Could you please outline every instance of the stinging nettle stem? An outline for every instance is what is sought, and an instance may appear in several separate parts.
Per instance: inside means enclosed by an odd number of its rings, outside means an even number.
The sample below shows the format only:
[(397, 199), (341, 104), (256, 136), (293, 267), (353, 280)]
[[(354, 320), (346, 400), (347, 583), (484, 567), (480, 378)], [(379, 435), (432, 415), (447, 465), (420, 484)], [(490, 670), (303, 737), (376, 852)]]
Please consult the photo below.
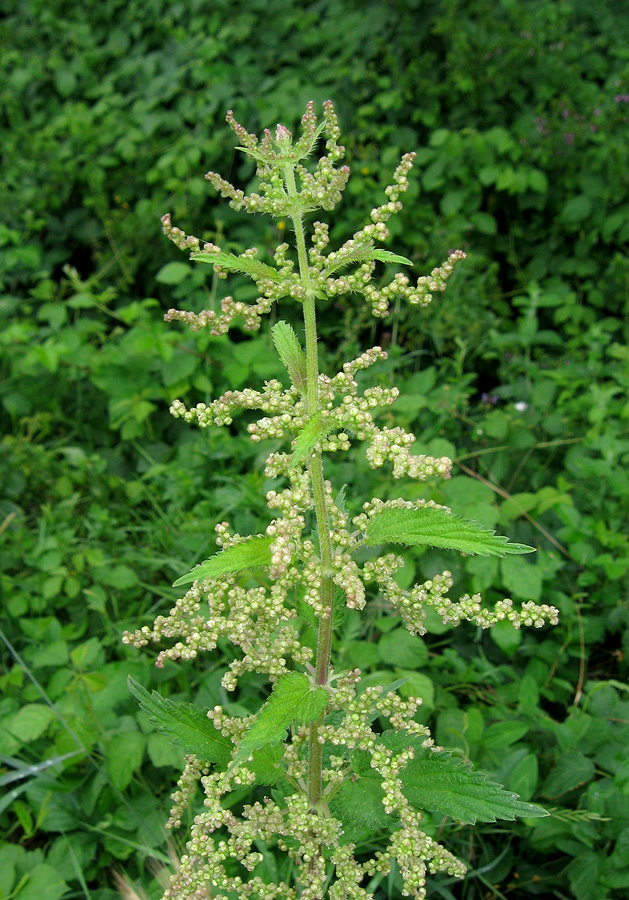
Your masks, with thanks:
[[(312, 453), (309, 465), (319, 538), (321, 565), (321, 604), (323, 611), (319, 624), (315, 673), (315, 682), (318, 686), (327, 684), (330, 666), (334, 608), (334, 584), (332, 574), (332, 545), (325, 497), (322, 453), (317, 450)], [(309, 416), (313, 416), (319, 411), (318, 394), (318, 356), (316, 318), (316, 303), (311, 281), (301, 211), (291, 216), (294, 229), (301, 281), (306, 293), (303, 308), (306, 344), (307, 406)], [(321, 797), (322, 745), (319, 741), (319, 731), (326, 715), (324, 710), (310, 726), (308, 758), (308, 797), (311, 809), (315, 809)], [(295, 205), (299, 203), (293, 167), (287, 164), (284, 171), (288, 195)]]

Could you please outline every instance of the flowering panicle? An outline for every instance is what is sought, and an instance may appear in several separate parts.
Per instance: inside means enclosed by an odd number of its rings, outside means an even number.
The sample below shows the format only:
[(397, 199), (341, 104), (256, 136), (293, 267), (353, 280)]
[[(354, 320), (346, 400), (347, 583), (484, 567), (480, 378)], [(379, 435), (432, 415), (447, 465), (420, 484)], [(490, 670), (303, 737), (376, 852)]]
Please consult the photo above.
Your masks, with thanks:
[[(285, 441), (284, 450), (269, 453), (264, 472), (277, 483), (265, 494), (271, 520), (259, 535), (240, 536), (225, 521), (215, 525), (218, 552), (175, 583), (188, 586), (166, 615), (123, 636), (125, 643), (138, 647), (162, 643), (156, 665), (214, 652), (223, 638), (236, 648), (222, 678), (222, 688), (233, 693), (247, 672), (268, 677), (271, 695), (256, 714), (232, 716), (227, 703), (207, 711), (207, 730), (215, 744), (194, 746), (174, 793), (168, 827), (178, 827), (195, 792), (203, 792), (203, 810), (196, 815), (184, 856), (163, 900), (235, 896), (251, 900), (367, 900), (373, 896), (370, 886), (397, 866), (404, 896), (425, 899), (427, 874), (438, 872), (462, 878), (466, 867), (432, 837), (412, 787), (423, 763), (455, 769), (458, 762), (435, 747), (428, 728), (416, 719), (421, 700), (365, 683), (359, 670), (334, 672), (331, 656), (337, 604), (359, 611), (379, 595), (412, 634), (424, 634), (426, 613), (432, 608), (447, 626), (466, 620), (485, 628), (507, 619), (516, 628), (557, 622), (557, 610), (545, 604), (525, 603), (519, 611), (508, 598), (486, 609), (479, 595), (448, 598), (454, 580), (448, 569), (406, 590), (394, 578), (403, 558), (386, 550), (367, 560), (355, 554), (362, 546), (411, 543), (497, 555), (529, 551), (431, 501), (370, 500), (356, 516), (345, 507), (344, 490), (336, 494), (323, 472), (323, 454), (350, 450), (353, 441), (365, 441), (367, 461), (372, 468), (391, 463), (394, 478), (450, 478), (451, 460), (412, 453), (415, 436), (399, 427), (377, 427), (374, 414), (396, 402), (399, 389), (375, 385), (359, 391), (358, 374), (388, 357), (378, 345), (347, 362), (331, 377), (318, 372), (315, 304), (348, 293), (362, 296), (375, 316), (385, 316), (395, 296), (424, 307), (445, 285), (464, 252), (455, 250), (441, 266), (413, 281), (402, 272), (378, 287), (373, 281), (377, 263), (410, 265), (410, 261), (376, 245), (389, 237), (387, 221), (400, 211), (415, 153), (405, 154), (385, 191), (386, 201), (371, 211), (369, 222), (337, 250), (329, 250), (329, 226), (315, 221), (308, 241), (302, 217), (316, 209), (331, 210), (340, 199), (349, 176), (333, 104), (326, 101), (321, 124), (309, 102), (297, 140), (283, 124), (257, 138), (227, 114), (243, 151), (257, 162), (258, 189), (247, 194), (212, 171), (206, 177), (233, 208), (290, 218), (294, 227), (296, 260), (285, 242), (277, 247), (270, 264), (261, 260), (255, 247), (237, 256), (187, 234), (163, 217), (164, 234), (199, 264), (210, 264), (221, 279), (234, 272), (251, 278), (260, 296), (250, 305), (224, 296), (219, 311), (169, 311), (165, 318), (223, 335), (237, 318), (253, 332), (274, 303), (288, 299), (304, 305), (305, 350), (290, 326), (281, 321), (273, 327), (273, 340), (291, 385), (270, 378), (259, 391), (249, 387), (191, 407), (175, 399), (170, 413), (202, 427), (230, 425), (239, 410), (259, 410), (263, 415), (247, 426), (251, 441)], [(320, 137), (325, 135), (325, 153), (315, 165), (307, 161)], [(542, 815), (540, 807), (521, 803), (518, 814)], [(268, 851), (276, 858), (278, 876), (269, 881)], [(360, 840), (379, 845), (369, 856)], [(456, 784), (470, 776), (456, 769)], [(312, 624), (319, 627), (315, 653)]]
[[(452, 463), (447, 457), (438, 458), (411, 454), (410, 449), (417, 438), (400, 427), (380, 429), (373, 421), (373, 412), (392, 404), (400, 394), (397, 388), (368, 387), (360, 398), (355, 373), (388, 356), (380, 347), (374, 347), (353, 361), (343, 365), (342, 371), (332, 378), (322, 375), (318, 378), (321, 425), (321, 436), (313, 446), (324, 452), (348, 450), (351, 444), (348, 431), (359, 440), (368, 442), (367, 457), (370, 467), (377, 468), (391, 461), (395, 479), (407, 476), (421, 480), (437, 474), (445, 478), (450, 477)], [(230, 425), (233, 420), (233, 413), (239, 409), (259, 409), (270, 414), (247, 426), (253, 442), (273, 438), (298, 438), (310, 421), (304, 399), (296, 388), (284, 389), (279, 381), (274, 379), (266, 382), (262, 393), (249, 388), (240, 391), (230, 391), (209, 404), (200, 403), (189, 410), (179, 399), (173, 402), (170, 413), (189, 422), (196, 421), (203, 428), (213, 425)]]
[[(302, 119), (303, 135), (294, 145), (289, 130), (279, 125), (274, 136), (267, 130), (261, 143), (237, 123), (230, 110), (227, 120), (240, 139), (243, 151), (258, 162), (259, 191), (248, 195), (211, 171), (205, 176), (234, 209), (267, 213), (276, 217), (302, 215), (317, 209), (332, 210), (340, 200), (349, 175), (348, 166), (334, 167), (344, 154), (344, 148), (337, 144), (340, 131), (332, 103), (324, 104), (324, 123), (318, 127), (312, 102)], [(415, 158), (414, 152), (404, 155), (393, 176), (392, 184), (385, 188), (386, 202), (370, 211), (371, 220), (338, 250), (326, 253), (329, 236), (327, 224), (315, 222), (309, 255), (308, 284), (321, 299), (351, 293), (363, 295), (375, 317), (387, 316), (391, 300), (400, 297), (415, 305), (427, 306), (434, 292), (443, 291), (456, 262), (466, 257), (462, 250), (453, 251), (445, 262), (428, 276), (421, 276), (414, 286), (406, 275), (399, 273), (387, 284), (377, 288), (372, 281), (377, 259), (386, 259), (376, 249), (375, 242), (385, 240), (390, 235), (385, 223), (403, 208), (399, 197), (409, 188), (408, 176)], [(249, 272), (261, 293), (260, 299), (253, 305), (223, 298), (220, 314), (210, 309), (197, 314), (172, 309), (166, 319), (182, 321), (196, 329), (209, 326), (213, 334), (225, 334), (235, 318), (243, 317), (245, 331), (256, 331), (260, 325), (260, 317), (269, 311), (273, 303), (287, 296), (302, 302), (306, 294), (301, 277), (294, 272), (292, 261), (286, 259), (287, 244), (280, 244), (275, 253), (276, 269), (267, 268), (266, 274)], [(173, 226), (169, 214), (162, 218), (164, 232), (180, 250), (189, 250), (194, 260), (211, 263), (221, 275), (225, 274), (225, 254), (213, 244), (205, 243)], [(326, 154), (319, 161), (313, 174), (299, 161), (309, 156), (322, 132), (327, 135)], [(296, 177), (301, 190), (291, 192), (288, 180)], [(353, 270), (336, 276), (337, 271), (349, 268)], [(247, 271), (228, 265), (227, 270)], [(256, 252), (249, 250), (239, 258)]]
[[(324, 106), (324, 123), (318, 128), (312, 101), (302, 119), (302, 137), (293, 145), (291, 132), (284, 125), (278, 125), (274, 136), (266, 129), (262, 143), (237, 123), (231, 111), (227, 113), (227, 120), (242, 142), (241, 150), (255, 159), (258, 164), (259, 191), (248, 195), (211, 170), (205, 177), (223, 197), (230, 200), (230, 206), (237, 210), (243, 209), (249, 213), (263, 212), (275, 216), (286, 216), (296, 211), (305, 212), (320, 208), (330, 210), (338, 203), (349, 176), (349, 168), (345, 166), (337, 168), (333, 165), (344, 156), (344, 149), (337, 144), (339, 133), (338, 125), (332, 104)], [(322, 132), (327, 135), (327, 155), (321, 158), (314, 174), (300, 164), (301, 160), (309, 156)], [(298, 175), (301, 185), (297, 208), (287, 194), (284, 169), (288, 166)]]

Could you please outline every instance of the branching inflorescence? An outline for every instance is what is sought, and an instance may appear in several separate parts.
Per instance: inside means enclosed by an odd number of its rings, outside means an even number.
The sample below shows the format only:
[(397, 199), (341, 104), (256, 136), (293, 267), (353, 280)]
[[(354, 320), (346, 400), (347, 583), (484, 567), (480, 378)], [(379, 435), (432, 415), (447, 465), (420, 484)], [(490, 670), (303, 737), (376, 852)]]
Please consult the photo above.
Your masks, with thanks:
[[(169, 825), (175, 828), (200, 782), (206, 809), (195, 818), (187, 850), (164, 898), (236, 896), (253, 900), (351, 900), (372, 897), (381, 879), (396, 865), (403, 895), (423, 899), (427, 872), (462, 877), (466, 867), (422, 829), (420, 786), (425, 775), (458, 784), (458, 807), (439, 809), (464, 821), (543, 815), (541, 808), (521, 801), (435, 746), (426, 727), (414, 719), (421, 698), (403, 700), (394, 690), (362, 685), (360, 670), (334, 673), (330, 656), (336, 602), (360, 611), (377, 592), (412, 633), (423, 634), (426, 612), (432, 608), (448, 625), (467, 620), (487, 629), (505, 618), (517, 627), (557, 622), (556, 609), (528, 602), (518, 611), (508, 598), (484, 609), (479, 595), (448, 599), (452, 578), (449, 570), (405, 591), (394, 580), (403, 558), (388, 550), (360, 565), (355, 556), (359, 547), (390, 544), (429, 545), (487, 555), (528, 552), (531, 548), (512, 543), (432, 502), (372, 499), (353, 517), (323, 475), (323, 453), (349, 450), (353, 441), (365, 442), (367, 460), (373, 468), (391, 463), (394, 478), (450, 477), (451, 460), (412, 453), (415, 437), (401, 428), (378, 427), (373, 416), (397, 399), (397, 388), (369, 387), (360, 394), (356, 374), (387, 357), (379, 346), (367, 351), (330, 378), (318, 372), (315, 304), (343, 294), (361, 294), (376, 318), (386, 316), (394, 297), (425, 307), (466, 254), (455, 250), (441, 266), (414, 283), (402, 272), (380, 286), (373, 282), (377, 263), (409, 265), (410, 261), (376, 245), (388, 238), (387, 220), (399, 211), (415, 154), (405, 154), (386, 190), (386, 202), (371, 211), (369, 222), (336, 251), (328, 251), (328, 225), (314, 221), (308, 247), (302, 218), (317, 209), (333, 210), (348, 180), (349, 167), (337, 165), (345, 154), (333, 105), (326, 101), (321, 125), (309, 103), (297, 141), (282, 124), (259, 140), (227, 115), (245, 153), (257, 161), (258, 192), (247, 195), (212, 171), (206, 177), (234, 209), (288, 218), (294, 227), (296, 261), (285, 242), (276, 248), (273, 265), (259, 261), (256, 248), (237, 256), (186, 234), (163, 217), (164, 233), (195, 261), (212, 265), (221, 278), (234, 271), (251, 277), (260, 296), (252, 305), (225, 297), (219, 313), (170, 310), (165, 318), (223, 335), (237, 317), (246, 330), (255, 331), (274, 303), (289, 299), (304, 306), (305, 350), (285, 321), (273, 326), (273, 340), (290, 378), (290, 388), (273, 379), (258, 390), (229, 391), (211, 403), (188, 408), (177, 399), (170, 412), (202, 427), (229, 425), (239, 410), (260, 410), (263, 415), (248, 427), (252, 441), (286, 440), (287, 452), (268, 455), (266, 476), (285, 480), (285, 489), (268, 491), (266, 500), (274, 518), (263, 533), (246, 537), (230, 533), (227, 522), (215, 526), (221, 551), (175, 583), (190, 586), (167, 615), (123, 638), (136, 648), (170, 639), (156, 661), (187, 659), (215, 650), (221, 637), (239, 649), (222, 680), (225, 690), (235, 691), (244, 672), (262, 673), (271, 680), (272, 694), (256, 715), (231, 718), (220, 705), (209, 711), (204, 725), (191, 713), (133, 686), (155, 723), (181, 743), (174, 721), (185, 721), (196, 735), (175, 795)], [(224, 798), (249, 785), (257, 796), (237, 817)], [(300, 640), (305, 619), (318, 625), (317, 653)], [(304, 162), (324, 135), (327, 153), (310, 169)], [(485, 807), (475, 806), (465, 781), (483, 785)], [(280, 860), (275, 881), (264, 864), (264, 845)], [(254, 568), (266, 574), (252, 588), (246, 574)]]

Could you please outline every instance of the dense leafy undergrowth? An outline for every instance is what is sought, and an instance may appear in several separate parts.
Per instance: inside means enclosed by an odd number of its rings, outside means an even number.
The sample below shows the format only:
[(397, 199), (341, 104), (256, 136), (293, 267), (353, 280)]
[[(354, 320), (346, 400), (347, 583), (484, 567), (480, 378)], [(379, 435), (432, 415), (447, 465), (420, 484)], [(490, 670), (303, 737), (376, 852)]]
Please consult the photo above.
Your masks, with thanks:
[[(277, 26), (267, 28), (268, 2), (109, 2), (89, 4), (9, 0), (2, 83), (3, 220), (0, 224), (0, 420), (0, 530), (2, 660), (0, 714), (0, 899), (114, 898), (115, 872), (124, 870), (151, 897), (161, 890), (150, 860), (171, 866), (161, 825), (182, 759), (127, 693), (127, 674), (169, 696), (245, 714), (259, 702), (261, 685), (251, 676), (231, 702), (220, 686), (229, 650), (197, 664), (158, 670), (119, 642), (122, 629), (150, 620), (176, 597), (167, 584), (213, 551), (213, 525), (227, 518), (243, 534), (265, 522), (263, 452), (241, 435), (190, 431), (169, 418), (171, 399), (206, 400), (229, 388), (282, 376), (267, 331), (234, 340), (182, 333), (162, 323), (164, 309), (179, 304), (195, 310), (219, 302), (222, 284), (176, 256), (159, 234), (158, 216), (170, 209), (181, 224), (207, 222), (206, 239), (227, 231), (239, 252), (253, 241), (224, 208), (218, 213), (201, 174), (232, 160), (243, 186), (253, 172), (234, 158), (221, 117), (231, 105), (251, 129), (297, 118), (309, 98), (337, 100), (355, 173), (339, 218), (344, 232), (357, 226), (351, 200), (381, 202), (382, 180), (403, 152), (417, 148), (420, 167), (392, 242), (424, 272), (458, 245), (469, 254), (443, 301), (426, 313), (396, 311), (375, 333), (340, 300), (321, 315), (321, 329), (336, 352), (323, 362), (328, 372), (375, 338), (391, 351), (379, 377), (406, 385), (395, 409), (396, 422), (424, 436), (422, 451), (455, 458), (455, 478), (414, 490), (538, 549), (534, 558), (460, 559), (432, 550), (407, 552), (404, 579), (451, 568), (459, 590), (552, 603), (562, 611), (559, 627), (531, 635), (500, 626), (487, 633), (433, 623), (424, 640), (404, 633), (385, 607), (346, 613), (335, 634), (335, 656), (385, 682), (409, 676), (403, 690), (423, 696), (422, 716), (443, 743), (524, 797), (552, 807), (552, 817), (511, 826), (432, 821), (472, 872), (463, 885), (434, 881), (432, 897), (621, 899), (629, 887), (628, 509), (629, 505), (628, 188), (629, 25), (614, 3), (481, 1), (273, 3)], [(331, 465), (332, 480), (387, 499), (399, 489), (360, 458)], [(400, 897), (396, 872), (381, 884), (381, 897)], [(269, 248), (283, 228), (268, 221)]]

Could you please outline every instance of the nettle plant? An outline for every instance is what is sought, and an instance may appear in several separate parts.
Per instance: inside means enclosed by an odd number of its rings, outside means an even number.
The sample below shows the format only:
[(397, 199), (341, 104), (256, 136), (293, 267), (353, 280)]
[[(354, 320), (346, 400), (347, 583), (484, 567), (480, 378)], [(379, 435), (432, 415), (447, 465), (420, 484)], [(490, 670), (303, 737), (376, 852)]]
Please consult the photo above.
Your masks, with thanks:
[[(344, 487), (336, 491), (324, 477), (323, 454), (350, 450), (351, 440), (364, 441), (370, 467), (392, 464), (394, 478), (450, 477), (451, 460), (411, 453), (415, 437), (401, 428), (377, 427), (373, 414), (396, 401), (398, 389), (373, 385), (359, 393), (356, 374), (387, 357), (381, 347), (372, 347), (331, 377), (319, 373), (315, 306), (347, 293), (363, 296), (376, 317), (386, 317), (391, 299), (400, 297), (419, 307), (427, 306), (465, 254), (460, 251), (414, 284), (402, 273), (383, 285), (373, 279), (376, 263), (411, 265), (410, 261), (375, 245), (388, 237), (387, 220), (399, 211), (415, 154), (404, 155), (386, 191), (387, 201), (371, 211), (370, 222), (336, 251), (328, 251), (329, 226), (315, 221), (307, 238), (303, 217), (319, 209), (330, 211), (338, 203), (349, 176), (348, 166), (337, 166), (344, 154), (333, 104), (326, 101), (321, 125), (310, 102), (302, 119), (302, 134), (297, 141), (282, 124), (259, 140), (227, 115), (244, 151), (256, 161), (260, 192), (247, 195), (211, 171), (206, 177), (235, 210), (265, 213), (292, 221), (295, 246), (278, 245), (272, 266), (259, 260), (256, 248), (237, 256), (186, 234), (163, 217), (164, 233), (197, 262), (211, 264), (220, 276), (242, 272), (254, 281), (260, 297), (252, 306), (226, 296), (219, 313), (170, 310), (166, 317), (223, 335), (236, 317), (252, 332), (275, 302), (289, 300), (303, 305), (305, 348), (286, 321), (272, 326), (273, 341), (291, 382), (288, 388), (273, 378), (259, 390), (229, 391), (215, 401), (188, 409), (177, 399), (170, 412), (202, 427), (231, 425), (235, 411), (259, 409), (264, 415), (248, 427), (252, 440), (285, 439), (286, 451), (269, 454), (265, 474), (278, 483), (265, 497), (274, 518), (262, 535), (231, 534), (227, 522), (215, 525), (220, 551), (174, 583), (188, 588), (167, 615), (123, 638), (137, 648), (168, 639), (172, 645), (158, 653), (157, 665), (215, 651), (221, 637), (238, 649), (221, 682), (227, 691), (236, 691), (244, 672), (268, 676), (272, 692), (255, 715), (233, 717), (220, 705), (208, 711), (168, 700), (130, 680), (131, 688), (154, 723), (187, 751), (186, 764), (174, 795), (169, 827), (177, 827), (200, 782), (206, 807), (194, 820), (186, 851), (163, 897), (172, 900), (196, 897), (301, 900), (368, 898), (393, 868), (403, 895), (423, 899), (427, 872), (463, 877), (467, 867), (426, 832), (436, 830), (423, 814), (431, 810), (466, 823), (546, 815), (545, 809), (521, 800), (434, 743), (427, 728), (415, 720), (421, 698), (401, 699), (398, 682), (385, 687), (363, 684), (360, 670), (335, 671), (331, 657), (335, 622), (374, 599), (400, 617), (411, 634), (424, 634), (427, 610), (432, 609), (449, 625), (468, 620), (485, 629), (506, 618), (516, 627), (557, 622), (557, 609), (531, 602), (516, 610), (509, 598), (483, 609), (480, 594), (453, 601), (446, 595), (453, 582), (448, 570), (405, 591), (394, 577), (404, 561), (386, 545), (428, 546), (497, 557), (531, 551), (432, 502), (370, 499), (355, 516), (346, 508)], [(327, 153), (310, 169), (305, 163), (323, 133)], [(316, 653), (303, 636), (314, 623), (318, 629)]]

